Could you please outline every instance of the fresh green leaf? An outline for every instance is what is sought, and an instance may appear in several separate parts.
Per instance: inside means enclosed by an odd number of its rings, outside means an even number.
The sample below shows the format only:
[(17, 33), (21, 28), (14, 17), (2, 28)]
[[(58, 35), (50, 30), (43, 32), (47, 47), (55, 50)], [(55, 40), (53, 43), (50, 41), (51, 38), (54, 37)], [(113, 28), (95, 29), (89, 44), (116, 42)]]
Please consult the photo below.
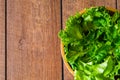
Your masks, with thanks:
[(65, 29), (60, 31), (58, 35), (64, 45), (65, 56), (72, 69), (74, 70), (74, 80), (114, 80), (114, 77), (120, 75), (120, 14), (118, 11), (114, 12), (114, 13), (107, 10), (104, 6), (99, 6), (101, 7), (93, 7), (86, 9), (86, 10), (83, 14), (77, 13), (74, 15), (69, 17), (67, 21), (66, 22), (66, 27)]

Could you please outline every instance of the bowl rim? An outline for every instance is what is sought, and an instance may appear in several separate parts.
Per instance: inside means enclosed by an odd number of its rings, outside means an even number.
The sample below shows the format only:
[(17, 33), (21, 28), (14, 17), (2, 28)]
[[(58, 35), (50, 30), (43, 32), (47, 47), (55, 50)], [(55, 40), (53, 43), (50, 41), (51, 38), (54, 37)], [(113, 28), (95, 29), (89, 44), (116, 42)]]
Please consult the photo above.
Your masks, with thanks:
[[(61, 53), (63, 61), (69, 72), (73, 75), (74, 75), (74, 72), (67, 61), (66, 56), (65, 58), (64, 45), (62, 42), (62, 40), (60, 44), (62, 45), (60, 45), (61, 49)], [(120, 11), (114, 8), (109, 7), (105, 7), (106, 9), (112, 12), (118, 11)], [(82, 14), (87, 10), (85, 9), (84, 9), (79, 12), (81, 14)]]

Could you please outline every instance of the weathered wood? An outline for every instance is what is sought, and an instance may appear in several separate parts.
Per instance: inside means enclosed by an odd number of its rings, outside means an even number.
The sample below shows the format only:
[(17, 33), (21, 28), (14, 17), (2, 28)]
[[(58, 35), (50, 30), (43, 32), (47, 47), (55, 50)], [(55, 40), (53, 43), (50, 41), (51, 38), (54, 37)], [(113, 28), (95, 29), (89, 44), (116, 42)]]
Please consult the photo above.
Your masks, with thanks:
[(60, 45), (59, 40), (57, 36), (57, 34), (60, 29), (61, 24), (60, 23), (60, 0), (7, 0), (7, 11), (8, 17), (7, 27), (8, 31), (7, 34), (8, 38), (7, 42), (8, 44), (7, 49), (8, 47), (7, 66), (7, 71), (8, 69), (7, 76), (8, 80), (61, 80), (62, 78), (62, 69), (61, 62)]
[(5, 3), (4, 5), (5, 1), (6, 0), (0, 0), (0, 80), (5, 80)]
[[(63, 0), (62, 3), (63, 7), (62, 5), (63, 11), (62, 9), (63, 13), (63, 25), (65, 28), (65, 23), (68, 17), (71, 15), (75, 14), (75, 13), (80, 11), (84, 9), (85, 8), (87, 8), (97, 6), (103, 6), (116, 8), (116, 0)], [(73, 76), (70, 74), (66, 68), (65, 66), (64, 69), (64, 80), (73, 80)]]

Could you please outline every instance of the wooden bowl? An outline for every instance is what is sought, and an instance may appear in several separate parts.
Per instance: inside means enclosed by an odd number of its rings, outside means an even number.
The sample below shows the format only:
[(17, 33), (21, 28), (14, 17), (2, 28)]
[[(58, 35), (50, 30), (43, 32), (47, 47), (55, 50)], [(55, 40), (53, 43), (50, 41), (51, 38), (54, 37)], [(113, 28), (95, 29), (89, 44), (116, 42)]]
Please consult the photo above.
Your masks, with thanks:
[[(61, 54), (65, 65), (71, 74), (74, 75), (74, 72), (67, 61), (66, 56), (65, 58), (64, 45), (61, 41)], [(106, 7), (106, 9), (114, 13), (114, 12), (118, 10), (112, 8)], [(80, 11), (80, 14), (83, 14), (85, 12), (85, 8), (84, 10)]]

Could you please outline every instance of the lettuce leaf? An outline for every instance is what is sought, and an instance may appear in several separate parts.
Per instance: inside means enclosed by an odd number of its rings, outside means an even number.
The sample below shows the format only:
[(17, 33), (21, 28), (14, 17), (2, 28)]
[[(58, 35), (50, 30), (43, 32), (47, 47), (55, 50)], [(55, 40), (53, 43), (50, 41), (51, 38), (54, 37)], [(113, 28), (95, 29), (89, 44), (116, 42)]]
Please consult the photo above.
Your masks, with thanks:
[(60, 31), (58, 35), (64, 45), (65, 55), (66, 58), (71, 67), (74, 71), (74, 80), (114, 80), (115, 77), (120, 75), (120, 14), (117, 10), (116, 12), (111, 14), (112, 13), (105, 8), (106, 7), (101, 6), (99, 7), (93, 7), (86, 9), (86, 10), (83, 14), (77, 13), (74, 15), (69, 17), (67, 21), (66, 22), (66, 27), (65, 29)]

